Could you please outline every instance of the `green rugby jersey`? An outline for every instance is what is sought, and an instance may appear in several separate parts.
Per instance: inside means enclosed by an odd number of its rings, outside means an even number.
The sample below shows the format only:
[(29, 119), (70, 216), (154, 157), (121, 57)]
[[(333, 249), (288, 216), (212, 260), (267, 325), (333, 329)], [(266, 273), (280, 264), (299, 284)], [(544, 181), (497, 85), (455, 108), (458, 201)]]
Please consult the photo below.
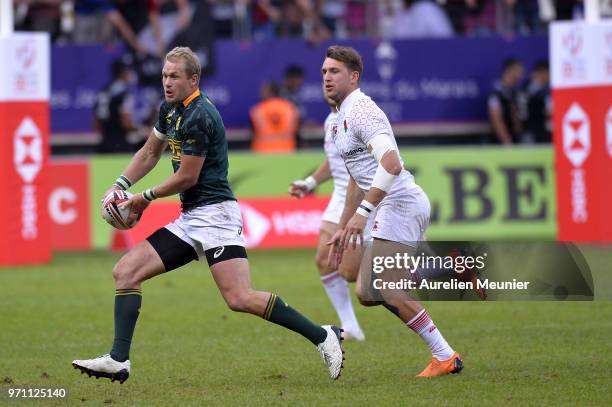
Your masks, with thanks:
[(225, 130), (222, 119), (216, 108), (207, 96), (196, 89), (180, 106), (164, 102), (161, 104), (158, 118), (155, 128), (159, 136), (166, 137), (172, 153), (171, 159), (174, 172), (179, 171), (181, 154), (205, 157), (204, 164), (196, 184), (180, 194), (183, 211), (199, 206), (217, 203), (235, 199), (228, 181), (228, 149)]

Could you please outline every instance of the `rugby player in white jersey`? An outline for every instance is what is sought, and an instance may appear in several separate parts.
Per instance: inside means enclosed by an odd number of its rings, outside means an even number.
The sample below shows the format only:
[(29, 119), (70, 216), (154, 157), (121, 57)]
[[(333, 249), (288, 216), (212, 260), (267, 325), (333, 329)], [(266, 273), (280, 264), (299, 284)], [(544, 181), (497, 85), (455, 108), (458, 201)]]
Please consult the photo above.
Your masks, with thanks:
[[(321, 72), (325, 96), (335, 102), (338, 110), (336, 128), (332, 138), (350, 174), (345, 205), (337, 230), (328, 243), (331, 247), (329, 261), (330, 268), (336, 269), (341, 262), (345, 248), (362, 238), (369, 219), (375, 218), (371, 232), (373, 240), (369, 249), (374, 253), (384, 252), (390, 242), (409, 255), (414, 255), (419, 241), (423, 240), (430, 216), (430, 204), (427, 196), (408, 171), (404, 169), (391, 126), (384, 112), (366, 95), (359, 88), (363, 65), (361, 57), (357, 51), (350, 47), (332, 46), (327, 49)], [(356, 289), (358, 298), (363, 305), (382, 305), (393, 313), (426, 342), (432, 353), (432, 361), (418, 376), (423, 377), (440, 376), (461, 371), (463, 364), (458, 354), (446, 341), (424, 308), (403, 290), (381, 290), (382, 300), (373, 301), (369, 291), (370, 283), (361, 284), (361, 280), (371, 278), (371, 273), (358, 273)]]
[[(356, 280), (362, 256), (362, 249), (361, 245), (355, 248), (349, 247), (344, 255), (341, 263), (336, 270), (328, 265), (329, 249), (330, 247), (326, 244), (336, 232), (344, 206), (349, 178), (344, 162), (338, 152), (332, 139), (332, 133), (337, 117), (335, 102), (327, 100), (332, 110), (324, 122), (324, 149), (326, 157), (318, 168), (307, 179), (294, 181), (289, 188), (289, 193), (293, 196), (301, 198), (321, 184), (333, 178), (334, 186), (332, 195), (321, 221), (316, 257), (316, 265), (321, 277), (321, 281), (329, 298), (337, 313), (341, 323), (345, 340), (365, 341), (365, 336), (359, 324), (352, 305), (348, 283)], [(364, 240), (369, 240), (368, 233), (370, 229), (366, 227)]]

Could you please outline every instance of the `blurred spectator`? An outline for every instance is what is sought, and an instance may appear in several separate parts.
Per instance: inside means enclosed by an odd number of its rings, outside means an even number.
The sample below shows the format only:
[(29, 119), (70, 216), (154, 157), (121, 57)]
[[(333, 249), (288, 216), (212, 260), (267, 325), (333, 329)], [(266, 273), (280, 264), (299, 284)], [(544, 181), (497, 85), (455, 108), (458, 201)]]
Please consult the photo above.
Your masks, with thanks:
[(346, 13), (344, 17), (349, 36), (354, 37), (362, 36), (366, 33), (367, 23), (366, 15), (367, 5), (367, 0), (346, 0)]
[(347, 34), (346, 30), (346, 26), (343, 18), (346, 13), (347, 8), (346, 1), (340, 0), (316, 0), (316, 10), (320, 17), (321, 21), (328, 29), (333, 37), (338, 38), (346, 38)]
[(296, 148), (297, 133), (299, 122), (299, 115), (297, 110), (293, 104), (287, 100), (280, 97), (278, 85), (272, 82), (265, 82), (261, 88), (261, 97), (262, 101), (250, 109), (250, 117), (253, 130), (252, 149), (257, 152), (293, 152)]
[(308, 0), (306, 2), (298, 0), (286, 0), (281, 3), (280, 10), (280, 18), (277, 24), (277, 35), (281, 37), (301, 37), (303, 34), (303, 22), (305, 14), (309, 11), (305, 9), (304, 3), (308, 3)]
[(522, 34), (527, 34), (541, 30), (542, 23), (540, 19), (540, 11), (539, 0), (506, 0), (513, 4), (514, 32)]
[(49, 33), (53, 42), (61, 35), (61, 7), (64, 2), (63, 0), (16, 0), (15, 27), (17, 30), (30, 31), (44, 31)]
[[(496, 26), (501, 24), (498, 18), (501, 14), (496, 6), (496, 0), (465, 0), (466, 6), (467, 6), (464, 20), (465, 34), (472, 35), (477, 35), (490, 34), (495, 32)], [(504, 0), (497, 0), (498, 2)]]
[[(171, 43), (178, 35), (192, 27), (191, 21), (193, 12), (192, 8), (187, 0), (148, 0), (147, 10), (149, 11), (149, 24), (143, 28), (139, 28), (138, 32), (139, 40), (146, 49), (146, 53), (160, 56), (164, 56), (167, 51), (172, 48)], [(133, 0), (118, 0), (125, 1), (128, 8), (132, 7)], [(206, 24), (210, 25), (210, 18), (206, 21), (200, 21), (198, 25)], [(207, 7), (205, 0), (201, 0), (196, 4), (202, 4)], [(142, 18), (142, 12), (140, 12), (140, 18)], [(130, 13), (134, 13), (133, 9)]]
[(108, 42), (112, 39), (112, 28), (116, 29), (130, 48), (136, 52), (142, 53), (146, 50), (138, 40), (134, 32), (126, 21), (116, 8), (111, 0), (76, 0), (75, 7), (75, 28), (73, 34), (73, 40), (78, 43), (85, 43)]
[(253, 15), (253, 36), (256, 41), (267, 40), (274, 38), (276, 34), (276, 25), (280, 19), (281, 15), (280, 8), (282, 0), (257, 0), (253, 7), (254, 8)]
[(211, 5), (211, 13), (214, 29), (214, 34), (216, 38), (232, 38), (233, 34), (234, 6), (234, 0), (207, 0)]
[[(116, 7), (148, 53), (159, 56), (163, 56), (166, 50), (166, 45), (163, 41), (160, 20), (159, 6), (157, 0), (114, 0)], [(153, 34), (144, 38), (141, 35), (148, 26)]]
[(556, 13), (556, 20), (569, 20), (576, 19), (581, 17), (583, 13), (583, 0), (554, 0), (554, 4)]
[(495, 135), (494, 142), (505, 144), (519, 143), (522, 129), (519, 107), (519, 101), (520, 97), (518, 87), (524, 75), (524, 68), (522, 63), (516, 58), (510, 58), (503, 62), (502, 74), (499, 82), (495, 83), (488, 99), (488, 111), (491, 124)]
[(443, 4), (455, 32), (459, 34), (477, 35), (490, 33), (495, 31), (496, 27), (496, 0), (444, 0), (439, 3)]
[(449, 19), (442, 8), (436, 2), (429, 0), (404, 0), (402, 9), (395, 13), (392, 22), (392, 37), (397, 39), (408, 38), (449, 37), (453, 35), (453, 30)]
[(298, 3), (303, 14), (303, 37), (311, 43), (318, 44), (331, 38), (332, 32), (323, 21), (320, 14), (320, 10), (312, 0), (301, 0), (296, 3)]
[(527, 105), (527, 115), (525, 123), (526, 140), (538, 143), (550, 143), (552, 140), (551, 127), (551, 109), (552, 105), (549, 81), (549, 64), (545, 61), (539, 61), (534, 66), (531, 74), (531, 78), (526, 91)]
[(95, 120), (95, 127), (102, 134), (102, 139), (98, 147), (100, 153), (113, 153), (133, 151), (136, 148), (127, 140), (131, 133), (135, 132), (137, 128), (134, 122), (134, 100), (129, 91), (130, 70), (128, 65), (120, 60), (115, 60), (112, 65), (112, 82), (107, 86), (98, 94), (94, 108)]
[(280, 92), (280, 96), (294, 104), (294, 106), (299, 110), (301, 120), (305, 117), (303, 104), (300, 99), (299, 92), (304, 82), (305, 76), (304, 71), (299, 65), (289, 65), (285, 70), (283, 82)]

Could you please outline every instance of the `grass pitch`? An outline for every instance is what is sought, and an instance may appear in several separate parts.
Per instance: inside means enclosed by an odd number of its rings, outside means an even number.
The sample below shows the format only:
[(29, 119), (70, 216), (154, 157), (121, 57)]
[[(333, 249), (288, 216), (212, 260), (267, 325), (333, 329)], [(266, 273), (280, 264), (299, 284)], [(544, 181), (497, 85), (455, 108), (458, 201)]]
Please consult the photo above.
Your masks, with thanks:
[[(299, 336), (253, 316), (232, 313), (225, 307), (204, 262), (197, 262), (147, 282), (143, 288), (143, 305), (132, 348), (132, 375), (124, 385), (82, 375), (71, 367), (71, 359), (93, 357), (108, 352), (112, 343), (114, 287), (110, 270), (119, 256), (100, 252), (84, 254), (58, 254), (50, 266), (0, 269), (0, 388), (15, 387), (62, 387), (68, 390), (67, 400), (34, 400), (33, 405), (219, 406), (223, 405), (384, 406), (530, 405), (547, 406), (570, 405), (599, 406), (612, 405), (612, 302), (433, 302), (426, 305), (432, 317), (451, 345), (464, 357), (465, 369), (460, 375), (420, 381), (413, 377), (429, 362), (430, 354), (422, 341), (385, 309), (355, 307), (367, 337), (366, 343), (346, 343), (347, 359), (341, 379), (336, 382), (331, 381), (321, 359), (311, 344)], [(307, 316), (320, 323), (336, 322), (336, 316), (322, 288), (314, 267), (314, 251), (250, 252), (254, 286), (275, 292)]]

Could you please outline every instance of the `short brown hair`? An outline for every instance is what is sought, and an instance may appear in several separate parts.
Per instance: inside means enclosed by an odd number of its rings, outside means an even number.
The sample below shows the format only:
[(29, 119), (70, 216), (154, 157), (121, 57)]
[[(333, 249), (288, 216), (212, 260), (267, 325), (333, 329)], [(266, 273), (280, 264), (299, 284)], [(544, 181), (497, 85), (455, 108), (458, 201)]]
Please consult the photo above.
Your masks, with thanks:
[(185, 70), (189, 79), (195, 74), (198, 78), (198, 83), (201, 76), (201, 67), (200, 62), (196, 54), (188, 47), (176, 47), (169, 51), (166, 55), (165, 59), (169, 61), (177, 60), (176, 59), (181, 57), (184, 61)]
[(345, 64), (349, 70), (349, 72), (357, 71), (359, 74), (359, 78), (360, 80), (363, 70), (363, 62), (361, 56), (354, 48), (350, 47), (346, 47), (337, 45), (333, 45), (328, 48), (326, 53), (326, 57), (339, 61)]

